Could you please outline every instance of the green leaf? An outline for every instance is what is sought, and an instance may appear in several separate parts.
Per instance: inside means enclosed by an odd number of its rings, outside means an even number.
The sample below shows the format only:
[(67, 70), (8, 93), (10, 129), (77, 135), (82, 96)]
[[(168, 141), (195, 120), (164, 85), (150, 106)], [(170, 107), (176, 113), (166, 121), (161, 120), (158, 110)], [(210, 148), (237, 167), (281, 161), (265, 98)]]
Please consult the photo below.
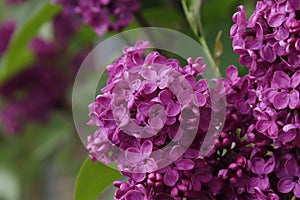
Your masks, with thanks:
[(220, 59), (223, 53), (223, 44), (221, 40), (222, 32), (223, 31), (219, 31), (218, 35), (217, 36), (215, 41), (214, 52), (214, 60), (217, 65), (217, 67), (220, 61)]
[[(28, 50), (27, 48), (28, 44), (38, 31), (40, 27), (54, 16), (60, 11), (61, 7), (57, 5), (50, 4), (48, 0), (36, 0), (31, 2), (31, 10), (28, 11), (29, 15), (23, 17), (27, 19), (24, 22), (20, 23), (19, 27), (16, 31), (10, 43), (10, 45), (5, 55), (2, 60), (0, 67), (0, 83), (4, 81), (15, 74), (19, 71), (26, 67), (31, 59), (31, 55), (28, 54)], [(27, 53), (25, 61), (22, 60)]]
[(75, 188), (75, 200), (93, 200), (97, 199), (97, 197), (109, 187), (112, 185), (112, 182), (120, 178), (121, 176), (119, 172), (98, 162), (99, 163), (92, 162), (88, 157), (80, 169)]

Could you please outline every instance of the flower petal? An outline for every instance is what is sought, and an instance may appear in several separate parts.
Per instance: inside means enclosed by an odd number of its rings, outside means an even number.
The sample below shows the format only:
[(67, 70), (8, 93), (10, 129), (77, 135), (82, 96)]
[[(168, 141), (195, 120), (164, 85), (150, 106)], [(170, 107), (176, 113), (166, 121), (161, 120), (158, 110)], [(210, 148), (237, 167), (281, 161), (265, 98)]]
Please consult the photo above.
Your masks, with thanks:
[(173, 97), (174, 99), (174, 94), (169, 90), (164, 90), (159, 93), (159, 98), (161, 102), (165, 105), (169, 105), (167, 104), (174, 102)]
[(290, 158), (290, 159), (286, 161), (285, 167), (286, 167), (285, 169), (287, 174), (288, 174), (292, 177), (297, 177), (299, 174), (299, 166), (297, 162), (294, 158)]
[(271, 126), (271, 122), (267, 120), (259, 120), (256, 124), (256, 130), (260, 132), (261, 133), (265, 133), (270, 126)]
[(141, 147), (141, 153), (143, 154), (147, 154), (147, 155), (151, 154), (153, 147), (153, 145), (151, 141), (149, 140), (145, 140), (147, 141), (144, 141)]
[(263, 159), (259, 157), (255, 157), (252, 161), (252, 164), (251, 168), (252, 172), (258, 175), (262, 175), (264, 170), (265, 163), (264, 159)]
[(144, 194), (140, 191), (136, 190), (131, 190), (127, 192), (125, 196), (125, 200), (144, 200), (145, 198)]
[(265, 164), (264, 167), (264, 174), (266, 175), (272, 173), (274, 170), (276, 162), (275, 161), (274, 155), (272, 155)]
[(300, 71), (296, 71), (298, 72), (295, 72), (291, 79), (291, 86), (292, 88), (296, 88), (300, 83)]
[(166, 109), (167, 116), (173, 117), (178, 115), (181, 111), (181, 107), (179, 103), (174, 103), (176, 102), (168, 104), (167, 108)]
[(289, 193), (295, 186), (295, 184), (291, 178), (282, 178), (284, 179), (280, 179), (277, 185), (278, 191), (282, 193)]
[(140, 152), (139, 149), (132, 147), (128, 148), (125, 152), (125, 156), (126, 160), (130, 162), (130, 163), (137, 164), (143, 160), (143, 157)]
[(289, 97), (287, 93), (283, 92), (281, 92), (277, 94), (274, 98), (273, 104), (275, 108), (280, 110), (281, 109), (285, 109), (288, 105), (289, 101)]
[(178, 171), (173, 169), (169, 169), (165, 174), (163, 179), (165, 184), (168, 186), (174, 186), (178, 180), (179, 178), (179, 176)]
[(300, 182), (299, 182), (297, 183), (296, 183), (293, 191), (295, 196), (298, 198), (300, 198)]
[(202, 186), (201, 187), (201, 182), (199, 178), (198, 174), (193, 174), (191, 178), (192, 186), (193, 186), (193, 190), (196, 191), (196, 192), (201, 190)]
[(289, 76), (285, 73), (282, 71), (276, 71), (274, 74), (271, 84), (272, 84), (272, 88), (279, 89), (286, 89), (290, 87), (290, 81), (291, 81)]
[(286, 18), (286, 15), (284, 14), (277, 13), (273, 15), (268, 19), (269, 26), (270, 25), (272, 27), (279, 27), (283, 22)]
[(292, 109), (294, 109), (298, 106), (299, 102), (299, 92), (296, 90), (294, 91), (290, 94), (289, 95), (289, 107)]
[(194, 168), (194, 162), (192, 160), (188, 159), (183, 159), (179, 161), (176, 163), (176, 169), (181, 170), (190, 170)]

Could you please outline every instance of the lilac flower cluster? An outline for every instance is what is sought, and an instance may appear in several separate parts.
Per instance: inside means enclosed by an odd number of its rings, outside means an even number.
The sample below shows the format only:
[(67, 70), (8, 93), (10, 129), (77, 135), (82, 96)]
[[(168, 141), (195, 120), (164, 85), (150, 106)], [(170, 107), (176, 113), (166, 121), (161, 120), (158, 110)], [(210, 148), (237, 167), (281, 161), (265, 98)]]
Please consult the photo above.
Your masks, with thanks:
[(73, 0), (69, 1), (63, 0), (54, 0), (54, 3), (58, 3), (63, 5), (66, 8), (73, 11), (73, 14), (79, 14), (81, 17), (83, 22), (90, 25), (100, 37), (109, 30), (119, 31), (128, 25), (132, 21), (133, 17), (133, 13), (139, 10), (141, 6), (139, 0), (96, 0), (98, 1), (92, 0)]
[[(231, 30), (234, 51), (240, 55), (240, 62), (249, 67), (250, 71), (248, 75), (239, 78), (237, 68), (233, 66), (227, 67), (226, 78), (221, 80), (225, 87), (227, 102), (225, 123), (211, 150), (204, 156), (199, 156), (199, 150), (211, 119), (211, 95), (207, 80), (196, 78), (202, 75), (206, 67), (202, 58), (188, 61), (188, 66), (181, 68), (177, 60), (165, 58), (156, 52), (149, 53), (144, 59), (141, 55), (147, 44), (140, 42), (134, 47), (128, 47), (123, 50), (125, 55), (107, 68), (109, 74), (108, 85), (102, 90), (103, 94), (98, 96), (96, 101), (90, 105), (90, 125), (96, 124), (99, 128), (89, 139), (88, 151), (94, 161), (119, 161), (123, 175), (128, 176), (128, 182), (117, 181), (113, 184), (118, 188), (115, 194), (115, 199), (138, 200), (156, 199), (160, 200), (199, 199), (247, 199), (272, 200), (300, 198), (300, 129), (299, 108), (300, 76), (299, 72), (300, 38), (300, 3), (296, 0), (263, 0), (257, 2), (256, 9), (248, 21), (243, 7), (233, 16), (234, 25)], [(169, 91), (169, 87), (165, 88), (165, 81), (174, 80), (172, 73), (162, 79), (164, 67), (155, 68), (156, 63), (171, 67), (181, 74), (195, 93), (183, 92), (181, 88)], [(189, 136), (186, 131), (175, 128), (181, 119), (194, 119), (200, 113), (197, 133), (190, 144), (186, 144), (184, 137)], [(178, 141), (177, 145), (160, 152), (165, 157), (176, 157), (173, 162), (169, 162), (165, 167), (159, 167), (159, 163), (166, 160), (156, 157), (151, 160), (151, 154), (169, 144), (173, 140)], [(148, 163), (152, 170), (144, 171), (129, 171), (122, 164), (131, 162), (134, 169), (139, 167), (136, 163)], [(109, 143), (124, 151), (124, 156), (117, 155), (117, 159), (107, 145)], [(199, 109), (184, 109), (184, 101), (191, 102)], [(158, 109), (153, 116), (150, 110), (151, 104), (165, 109)], [(145, 128), (136, 131), (134, 124)], [(158, 130), (158, 134), (154, 135), (148, 130)], [(139, 131), (147, 134), (139, 138)], [(188, 127), (194, 128), (196, 124), (189, 124)], [(182, 117), (188, 112), (188, 118)]]
[(31, 47), (36, 55), (38, 56), (38, 60), (36, 61), (28, 68), (7, 81), (1, 86), (0, 91), (1, 98), (5, 99), (5, 103), (1, 109), (0, 117), (4, 128), (8, 133), (13, 134), (19, 133), (24, 125), (30, 121), (44, 122), (48, 117), (51, 110), (55, 107), (62, 106), (62, 100), (64, 99), (67, 86), (67, 83), (63, 76), (59, 71), (59, 69), (50, 62), (59, 55), (52, 43), (36, 38), (31, 43)]
[(284, 68), (288, 70), (293, 71), (299, 67), (300, 63), (299, 50), (300, 52), (300, 42), (299, 38), (300, 28), (300, 13), (299, 15), (300, 6), (298, 0), (263, 0), (257, 2), (256, 8), (254, 12), (247, 21), (246, 16), (243, 6), (239, 6), (239, 11), (232, 17), (235, 24), (231, 29), (231, 35), (233, 42), (234, 51), (240, 55), (240, 63), (249, 67), (252, 74), (254, 73), (259, 77), (263, 76), (266, 72), (271, 70), (270, 65), (274, 68)]
[[(87, 148), (93, 161), (101, 161), (108, 164), (112, 161), (116, 162), (119, 168), (129, 179), (128, 183), (118, 182), (114, 183), (119, 189), (116, 193), (115, 199), (157, 199), (189, 197), (198, 194), (205, 185), (216, 179), (208, 175), (213, 169), (202, 159), (198, 155), (204, 137), (208, 129), (209, 123), (198, 124), (200, 119), (211, 117), (211, 108), (209, 82), (203, 79), (196, 81), (196, 77), (201, 76), (206, 68), (203, 58), (193, 59), (189, 57), (187, 66), (181, 67), (179, 61), (175, 59), (169, 59), (154, 51), (142, 57), (149, 43), (140, 41), (133, 47), (124, 47), (124, 56), (106, 68), (109, 75), (107, 86), (101, 90), (103, 94), (97, 96), (96, 102), (90, 104), (90, 120), (89, 125), (95, 125), (99, 127), (93, 136), (88, 137), (89, 144)], [(216, 192), (214, 186), (210, 185), (212, 192)], [(202, 183), (198, 182), (198, 178), (203, 179)]]
[[(34, 61), (22, 71), (1, 84), (0, 91), (0, 96), (3, 103), (0, 108), (0, 113), (1, 125), (7, 135), (16, 135), (22, 132), (23, 128), (30, 122), (36, 122), (43, 123), (47, 121), (53, 110), (60, 109), (68, 109), (67, 90), (70, 84), (75, 77), (77, 66), (81, 64), (82, 56), (78, 60), (76, 55), (68, 50), (68, 44), (72, 35), (78, 30), (74, 25), (74, 19), (68, 18), (66, 12), (62, 11), (53, 19), (53, 32), (55, 40), (46, 40), (36, 36), (30, 43), (29, 47), (35, 56)], [(4, 22), (0, 29), (0, 56), (5, 52), (15, 28), (15, 23), (11, 22)], [(72, 60), (76, 60), (75, 64)], [(64, 54), (64, 59), (61, 58)]]

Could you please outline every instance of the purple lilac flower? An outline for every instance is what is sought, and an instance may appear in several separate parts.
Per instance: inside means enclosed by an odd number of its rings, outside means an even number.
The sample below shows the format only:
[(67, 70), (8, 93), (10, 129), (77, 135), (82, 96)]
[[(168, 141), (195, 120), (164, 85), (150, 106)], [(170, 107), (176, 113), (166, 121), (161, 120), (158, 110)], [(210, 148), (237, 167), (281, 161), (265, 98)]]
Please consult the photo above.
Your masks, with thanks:
[(1, 23), (0, 28), (0, 56), (5, 52), (7, 48), (14, 31), (15, 27), (15, 23), (11, 21), (5, 21)]
[[(79, 66), (83, 60), (83, 55), (86, 55), (86, 52), (76, 55), (68, 49), (69, 43), (72, 36), (77, 31), (76, 24), (76, 19), (72, 18), (68, 18), (68, 10), (64, 10), (57, 15), (53, 21), (53, 28), (54, 40), (46, 40), (36, 37), (30, 42), (29, 47), (36, 59), (24, 70), (4, 82), (0, 88), (0, 95), (4, 102), (0, 109), (0, 116), (3, 128), (8, 135), (15, 135), (21, 133), (24, 127), (31, 122), (37, 122), (42, 123), (46, 122), (53, 110), (60, 109), (68, 109), (67, 96), (67, 89), (74, 78)], [(7, 23), (0, 31), (0, 42), (1, 49), (6, 50), (10, 37), (13, 33), (14, 23)]]
[(4, 129), (11, 134), (16, 134), (20, 132), (25, 124), (29, 121), (45, 122), (50, 114), (50, 111), (57, 107), (63, 106), (67, 85), (66, 81), (60, 73), (58, 68), (51, 63), (50, 60), (52, 61), (58, 56), (54, 46), (50, 43), (37, 38), (32, 41), (31, 45), (35, 54), (38, 56), (38, 60), (29, 67), (14, 77), (6, 81), (0, 88), (0, 94), (6, 103), (1, 108), (0, 117), (3, 122)]
[(64, 46), (67, 45), (68, 41), (78, 30), (80, 26), (79, 19), (75, 17), (74, 17), (72, 9), (68, 7), (64, 7), (62, 11), (58, 14), (57, 14), (53, 20), (54, 36), (57, 43), (63, 43), (60, 45)]
[(270, 0), (262, 0), (257, 2), (256, 8), (254, 12), (248, 20), (246, 18), (246, 14), (244, 9), (241, 5), (239, 8), (239, 12), (234, 15), (232, 20), (236, 23), (231, 29), (231, 36), (233, 40), (233, 47), (235, 52), (240, 55), (240, 62), (250, 68), (250, 72), (253, 73), (262, 75), (273, 65), (283, 65), (285, 69), (294, 70), (299, 67), (300, 38), (299, 37), (300, 28), (299, 11), (299, 2), (296, 0), (284, 0), (280, 1)]
[(90, 0), (80, 0), (76, 1), (54, 0), (54, 3), (58, 3), (69, 9), (71, 8), (75, 14), (79, 14), (81, 17), (83, 22), (90, 25), (100, 37), (107, 31), (110, 30), (119, 31), (126, 27), (133, 19), (133, 13), (139, 10), (141, 6), (139, 0), (96, 0), (98, 1)]

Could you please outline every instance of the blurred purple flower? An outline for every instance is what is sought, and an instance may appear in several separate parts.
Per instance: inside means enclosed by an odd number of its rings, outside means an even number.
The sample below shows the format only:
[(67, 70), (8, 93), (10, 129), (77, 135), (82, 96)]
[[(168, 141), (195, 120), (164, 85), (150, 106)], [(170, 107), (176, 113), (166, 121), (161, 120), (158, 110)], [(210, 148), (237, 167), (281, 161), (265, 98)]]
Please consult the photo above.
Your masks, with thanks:
[(15, 27), (15, 23), (11, 21), (5, 21), (0, 24), (0, 56), (5, 52), (7, 48), (14, 31)]
[(95, 31), (100, 37), (109, 30), (119, 31), (126, 27), (133, 19), (133, 13), (139, 10), (140, 6), (141, 6), (139, 0), (96, 0), (98, 1), (90, 0), (67, 1), (63, 0), (55, 0), (52, 2), (62, 4), (65, 8), (73, 10), (73, 18), (76, 18), (75, 14), (79, 14), (81, 17), (83, 22), (90, 25)]

